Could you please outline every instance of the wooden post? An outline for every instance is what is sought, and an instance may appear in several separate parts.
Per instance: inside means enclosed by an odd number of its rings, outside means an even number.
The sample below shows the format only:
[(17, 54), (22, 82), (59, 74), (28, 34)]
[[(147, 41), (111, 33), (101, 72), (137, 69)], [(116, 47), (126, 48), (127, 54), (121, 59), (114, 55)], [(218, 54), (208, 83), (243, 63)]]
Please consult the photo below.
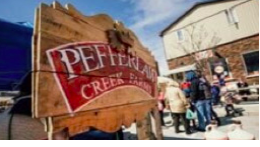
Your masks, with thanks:
[(51, 117), (47, 117), (45, 120), (45, 129), (47, 130), (48, 140), (53, 140), (53, 125), (52, 118)]
[(152, 127), (151, 120), (149, 112), (144, 119), (140, 121), (137, 121), (136, 124), (137, 134), (138, 140), (152, 140), (156, 139), (152, 131)]
[(46, 120), (45, 125), (45, 129), (47, 129), (48, 140), (69, 140), (69, 132), (68, 128), (65, 128), (56, 132), (53, 132), (53, 122), (52, 117), (48, 117)]
[(68, 128), (66, 128), (62, 129), (62, 130), (58, 132), (52, 133), (52, 140), (69, 140), (69, 135), (70, 137), (69, 133)]
[(155, 121), (155, 129), (156, 133), (155, 131), (156, 139), (161, 140), (163, 140), (163, 135), (161, 125), (160, 117), (159, 112), (157, 107), (153, 108), (152, 111), (153, 117)]

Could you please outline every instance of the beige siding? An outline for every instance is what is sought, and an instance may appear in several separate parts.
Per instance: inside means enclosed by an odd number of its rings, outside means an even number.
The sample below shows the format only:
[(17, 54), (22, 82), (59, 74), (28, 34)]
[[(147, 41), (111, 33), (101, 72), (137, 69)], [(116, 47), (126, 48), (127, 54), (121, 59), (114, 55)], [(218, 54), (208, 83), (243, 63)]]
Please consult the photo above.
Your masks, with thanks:
[[(177, 24), (165, 33), (163, 37), (163, 41), (166, 52), (167, 59), (171, 59), (185, 55), (188, 53), (200, 50), (201, 49), (206, 49), (212, 47), (216, 45), (227, 43), (235, 40), (249, 36), (259, 33), (259, 26), (258, 28), (259, 20), (259, 0), (238, 0), (236, 1), (223, 2), (216, 4), (212, 4), (199, 7)], [(230, 24), (226, 16), (225, 10), (230, 8), (234, 8), (234, 9), (239, 21), (237, 24)], [(176, 30), (183, 30), (185, 37), (185, 41), (180, 42), (177, 37)], [(201, 43), (200, 47), (196, 48), (191, 46), (191, 42), (197, 42), (196, 45)], [(193, 37), (193, 41), (191, 41), (191, 34), (192, 30), (194, 30)], [(214, 41), (211, 40), (214, 38)]]

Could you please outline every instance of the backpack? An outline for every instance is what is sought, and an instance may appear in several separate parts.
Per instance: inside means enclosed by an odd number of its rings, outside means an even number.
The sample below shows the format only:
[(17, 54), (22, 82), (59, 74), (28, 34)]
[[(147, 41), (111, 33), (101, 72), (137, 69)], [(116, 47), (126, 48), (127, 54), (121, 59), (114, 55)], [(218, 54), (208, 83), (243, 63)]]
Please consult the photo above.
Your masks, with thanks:
[(184, 82), (181, 86), (182, 89), (185, 94), (186, 97), (190, 97), (191, 91), (191, 83), (189, 82)]

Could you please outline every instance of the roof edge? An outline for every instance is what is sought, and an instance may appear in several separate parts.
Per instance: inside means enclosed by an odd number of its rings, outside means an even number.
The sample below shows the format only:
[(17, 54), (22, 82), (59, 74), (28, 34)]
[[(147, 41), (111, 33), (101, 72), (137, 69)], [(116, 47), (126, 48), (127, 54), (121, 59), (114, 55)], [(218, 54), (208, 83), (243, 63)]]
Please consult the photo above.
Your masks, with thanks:
[(238, 0), (214, 0), (212, 1), (198, 2), (196, 3), (186, 11), (180, 16), (169, 25), (164, 29), (160, 32), (159, 36), (162, 37), (166, 31), (168, 31), (171, 27), (179, 22), (186, 16), (191, 13), (194, 9), (200, 6), (211, 4), (223, 2), (236, 1)]

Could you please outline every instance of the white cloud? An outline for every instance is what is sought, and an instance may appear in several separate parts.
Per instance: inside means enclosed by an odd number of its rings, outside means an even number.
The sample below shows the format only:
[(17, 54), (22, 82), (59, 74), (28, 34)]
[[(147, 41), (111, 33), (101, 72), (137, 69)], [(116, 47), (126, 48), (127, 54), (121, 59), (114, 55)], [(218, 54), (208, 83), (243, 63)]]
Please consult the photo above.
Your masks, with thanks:
[(144, 19), (142, 19), (142, 20), (135, 23), (131, 26), (129, 26), (133, 29), (137, 29), (137, 30), (143, 27), (155, 24), (159, 22), (164, 20), (170, 16), (171, 16), (170, 13), (165, 13), (163, 14), (159, 14), (155, 15), (152, 17), (144, 17)]
[(134, 15), (133, 19), (135, 23), (130, 27), (134, 29), (139, 29), (143, 27), (152, 25), (156, 25), (156, 23), (159, 23), (168, 19), (173, 19), (181, 13), (190, 6), (190, 4), (196, 1), (186, 0), (131, 0), (131, 2), (134, 6), (134, 13), (137, 15)]
[(134, 7), (131, 17), (129, 19), (134, 23), (129, 26), (137, 35), (143, 44), (149, 48), (152, 52), (159, 64), (160, 73), (165, 76), (168, 70), (168, 65), (167, 65), (162, 42), (161, 38), (159, 36), (159, 32), (161, 31), (175, 19), (179, 16), (196, 2), (200, 1), (202, 0), (122, 0), (127, 1), (131, 3)]

